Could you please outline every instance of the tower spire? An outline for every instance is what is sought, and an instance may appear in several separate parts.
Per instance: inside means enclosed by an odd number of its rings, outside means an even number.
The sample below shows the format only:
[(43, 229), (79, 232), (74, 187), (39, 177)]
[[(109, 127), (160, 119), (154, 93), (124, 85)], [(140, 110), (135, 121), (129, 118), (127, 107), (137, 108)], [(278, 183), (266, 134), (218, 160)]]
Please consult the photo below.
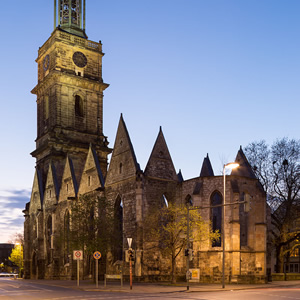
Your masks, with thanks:
[(86, 0), (54, 0), (54, 30), (58, 26), (63, 30), (72, 34), (77, 35), (81, 37), (87, 38), (85, 31), (85, 14), (86, 10), (85, 8), (86, 4)]

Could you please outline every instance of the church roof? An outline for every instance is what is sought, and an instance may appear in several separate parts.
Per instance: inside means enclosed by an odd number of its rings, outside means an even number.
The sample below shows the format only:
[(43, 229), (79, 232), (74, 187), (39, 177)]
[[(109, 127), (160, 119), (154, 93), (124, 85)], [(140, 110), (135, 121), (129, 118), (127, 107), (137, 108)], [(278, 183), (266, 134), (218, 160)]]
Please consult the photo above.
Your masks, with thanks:
[(232, 170), (231, 175), (240, 176), (256, 179), (257, 179), (242, 149), (242, 147), (240, 147), (236, 157), (235, 162), (239, 164), (239, 168), (238, 166), (237, 168)]
[(214, 176), (214, 174), (213, 169), (208, 155), (207, 153), (207, 157), (204, 158), (200, 174), (200, 177), (213, 176)]
[(161, 127), (160, 127), (158, 136), (155, 143), (151, 154), (144, 172), (146, 176), (148, 176), (156, 178), (160, 178), (170, 180), (179, 181), (174, 167), (173, 162), (166, 143)]

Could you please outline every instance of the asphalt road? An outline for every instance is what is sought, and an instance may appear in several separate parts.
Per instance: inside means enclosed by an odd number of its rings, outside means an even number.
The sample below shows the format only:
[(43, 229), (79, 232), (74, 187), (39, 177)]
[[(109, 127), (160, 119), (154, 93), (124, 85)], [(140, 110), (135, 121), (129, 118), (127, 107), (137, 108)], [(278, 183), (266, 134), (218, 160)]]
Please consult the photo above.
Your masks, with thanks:
[(171, 291), (165, 292), (162, 290), (158, 290), (153, 287), (153, 292), (138, 293), (133, 290), (121, 291), (90, 291), (67, 287), (57, 286), (38, 283), (27, 282), (22, 280), (14, 280), (6, 278), (0, 278), (0, 300), (9, 300), (14, 299), (29, 300), (33, 300), (37, 299), (42, 300), (59, 300), (102, 299), (107, 300), (111, 299), (126, 300), (146, 300), (157, 299), (172, 300), (176, 299), (197, 300), (267, 300), (277, 300), (300, 299), (300, 283), (296, 285), (284, 287), (247, 289), (243, 290), (221, 291), (213, 291), (205, 292), (193, 291), (187, 292), (183, 290), (181, 291)]

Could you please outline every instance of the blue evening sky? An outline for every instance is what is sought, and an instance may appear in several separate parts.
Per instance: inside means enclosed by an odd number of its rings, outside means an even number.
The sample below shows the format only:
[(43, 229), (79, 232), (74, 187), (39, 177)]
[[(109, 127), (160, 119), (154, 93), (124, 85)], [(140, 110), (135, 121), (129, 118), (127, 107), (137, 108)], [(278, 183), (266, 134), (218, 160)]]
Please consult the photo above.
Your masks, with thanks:
[[(102, 41), (105, 54), (103, 61), (103, 80), (111, 85), (105, 92), (104, 103), (104, 133), (113, 145), (120, 114), (123, 113), (138, 161), (144, 170), (161, 125), (177, 172), (180, 168), (185, 179), (199, 176), (203, 159), (208, 152), (216, 175), (221, 173), (222, 164), (234, 160), (240, 145), (244, 147), (252, 141), (264, 139), (269, 143), (280, 137), (299, 138), (300, 88), (300, 0), (294, 0), (87, 0), (87, 34), (91, 40)], [(21, 212), (29, 198), (34, 172), (35, 160), (28, 154), (35, 149), (36, 127), (36, 98), (30, 92), (37, 82), (37, 66), (35, 62), (38, 49), (48, 38), (53, 30), (53, 0), (2, 1), (0, 22), (1, 34), (1, 69), (0, 73), (1, 97), (0, 139), (1, 143), (0, 168), (0, 242), (6, 242), (12, 234), (21, 230), (23, 219)]]

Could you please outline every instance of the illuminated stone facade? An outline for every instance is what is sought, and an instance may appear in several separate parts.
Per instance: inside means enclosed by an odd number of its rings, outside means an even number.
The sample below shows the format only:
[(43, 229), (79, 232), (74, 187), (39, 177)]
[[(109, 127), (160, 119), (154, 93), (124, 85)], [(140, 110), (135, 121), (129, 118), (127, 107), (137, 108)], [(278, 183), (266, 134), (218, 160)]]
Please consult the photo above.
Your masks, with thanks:
[[(70, 203), (85, 194), (104, 197), (113, 204), (122, 214), (120, 228), (121, 248), (110, 256), (102, 272), (113, 272), (115, 260), (124, 260), (124, 251), (128, 248), (126, 237), (133, 237), (133, 246), (136, 254), (134, 268), (135, 279), (142, 280), (158, 279), (163, 280), (170, 278), (170, 265), (167, 259), (159, 254), (146, 250), (143, 232), (145, 216), (151, 207), (161, 201), (162, 197), (173, 203), (185, 203), (186, 197), (191, 197), (195, 205), (210, 206), (215, 196), (222, 202), (223, 192), (223, 177), (214, 175), (208, 156), (204, 160), (200, 176), (189, 180), (183, 180), (181, 173), (177, 174), (162, 131), (160, 130), (144, 172), (139, 165), (123, 117), (121, 116), (113, 149), (109, 149), (107, 139), (103, 133), (103, 91), (109, 86), (102, 80), (102, 44), (87, 40), (84, 30), (76, 29), (75, 34), (65, 23), (64, 27), (57, 27), (47, 41), (38, 51), (38, 84), (32, 91), (37, 97), (37, 129), (36, 149), (32, 154), (36, 159), (36, 170), (33, 183), (31, 198), (24, 211), (25, 217), (24, 230), (25, 244), (24, 248), (25, 278), (71, 279), (76, 275), (76, 263), (72, 259), (72, 249), (66, 249), (61, 246), (61, 234), (70, 224), (66, 221), (70, 211)], [(236, 159), (240, 164), (239, 168), (226, 177), (226, 203), (244, 200), (246, 194), (251, 200), (251, 212), (244, 212), (242, 204), (226, 207), (225, 230), (226, 260), (225, 271), (227, 282), (264, 282), (266, 273), (266, 199), (265, 194), (253, 173), (241, 148)], [(193, 247), (195, 255), (190, 264), (192, 268), (200, 269), (200, 281), (219, 282), (222, 274), (222, 247), (208, 241), (201, 244), (194, 243)], [(186, 268), (186, 259), (182, 253), (177, 260), (177, 273), (181, 278), (185, 276)], [(202, 213), (204, 220), (211, 221), (213, 213), (210, 209), (204, 209)], [(124, 262), (124, 273), (128, 275), (128, 268)], [(112, 151), (112, 156), (108, 166), (108, 156)]]

